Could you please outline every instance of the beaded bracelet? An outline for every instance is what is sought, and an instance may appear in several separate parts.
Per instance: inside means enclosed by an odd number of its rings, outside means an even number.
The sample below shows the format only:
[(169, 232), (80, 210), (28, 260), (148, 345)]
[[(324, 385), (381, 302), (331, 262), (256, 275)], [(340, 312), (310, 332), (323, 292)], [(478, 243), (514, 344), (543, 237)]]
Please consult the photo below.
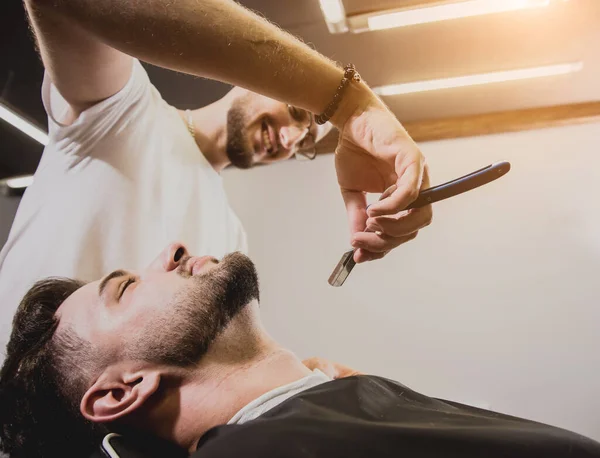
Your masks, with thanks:
[(315, 116), (315, 122), (320, 125), (325, 124), (333, 116), (337, 109), (344, 93), (347, 87), (351, 81), (360, 82), (361, 78), (359, 74), (356, 70), (354, 64), (349, 64), (344, 67), (344, 75), (334, 95), (333, 99), (326, 108), (322, 114)]

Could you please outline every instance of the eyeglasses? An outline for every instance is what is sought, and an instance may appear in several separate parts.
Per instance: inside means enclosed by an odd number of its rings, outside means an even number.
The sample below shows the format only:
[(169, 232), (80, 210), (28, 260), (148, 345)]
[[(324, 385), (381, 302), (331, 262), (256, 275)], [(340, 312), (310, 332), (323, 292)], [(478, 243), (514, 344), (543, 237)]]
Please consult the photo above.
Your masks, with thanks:
[(288, 108), (290, 114), (294, 120), (304, 123), (308, 121), (309, 123), (304, 134), (299, 142), (297, 143), (298, 149), (295, 153), (295, 159), (302, 161), (313, 160), (316, 156), (316, 140), (311, 130), (314, 123), (314, 115), (306, 110), (289, 105)]

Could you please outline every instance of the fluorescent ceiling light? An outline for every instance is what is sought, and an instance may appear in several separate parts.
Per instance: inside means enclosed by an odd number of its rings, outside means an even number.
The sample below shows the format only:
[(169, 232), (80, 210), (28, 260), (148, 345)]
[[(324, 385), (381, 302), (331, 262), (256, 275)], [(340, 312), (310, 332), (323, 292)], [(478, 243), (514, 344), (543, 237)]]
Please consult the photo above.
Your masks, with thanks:
[(0, 103), (0, 118), (4, 120), (23, 132), (43, 145), (48, 145), (48, 135), (40, 129), (32, 124), (27, 120), (12, 111)]
[(326, 21), (329, 23), (335, 23), (339, 22), (344, 21), (346, 17), (343, 5), (341, 0), (320, 0), (320, 5)]
[(33, 175), (25, 175), (27, 176), (22, 176), (11, 178), (5, 180), (5, 184), (9, 187), (15, 189), (20, 189), (25, 188), (31, 185), (33, 181)]
[[(368, 30), (380, 30), (446, 20), (490, 14), (539, 7), (549, 6), (550, 0), (466, 0), (458, 2), (427, 7), (391, 11), (384, 14), (370, 14), (366, 16), (366, 25)], [(356, 32), (364, 31), (364, 17), (352, 21)]]
[(559, 75), (577, 72), (583, 68), (583, 62), (561, 64), (504, 71), (449, 78), (437, 79), (406, 83), (387, 85), (373, 88), (374, 92), (379, 95), (384, 96), (404, 94), (452, 88), (486, 84), (517, 80)]
[(348, 32), (348, 28), (346, 14), (342, 0), (320, 0), (320, 6), (326, 22), (329, 32), (333, 34), (338, 33), (343, 33)]

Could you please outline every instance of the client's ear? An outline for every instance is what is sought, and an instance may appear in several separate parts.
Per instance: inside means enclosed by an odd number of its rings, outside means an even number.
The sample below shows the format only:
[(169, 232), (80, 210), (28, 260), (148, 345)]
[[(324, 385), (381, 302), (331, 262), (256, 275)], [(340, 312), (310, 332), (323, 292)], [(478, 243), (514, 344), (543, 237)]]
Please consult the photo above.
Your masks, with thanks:
[(148, 369), (133, 371), (120, 370), (113, 367), (107, 369), (87, 391), (83, 396), (80, 406), (80, 411), (85, 418), (93, 422), (100, 423), (112, 422), (129, 414), (140, 408), (152, 395), (159, 387), (161, 376), (159, 370)]

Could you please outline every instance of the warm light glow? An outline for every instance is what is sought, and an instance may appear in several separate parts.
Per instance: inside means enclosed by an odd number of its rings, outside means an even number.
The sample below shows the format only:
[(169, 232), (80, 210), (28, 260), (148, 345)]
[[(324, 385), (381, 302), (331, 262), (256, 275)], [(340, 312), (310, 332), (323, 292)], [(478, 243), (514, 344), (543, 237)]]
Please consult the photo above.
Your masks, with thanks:
[(5, 182), (7, 186), (14, 189), (25, 188), (31, 185), (33, 181), (33, 175), (26, 175), (28, 176), (23, 176), (12, 178), (6, 179)]
[(325, 20), (329, 23), (337, 23), (345, 20), (345, 14), (343, 6), (341, 0), (320, 0), (321, 9), (325, 17)]
[(378, 30), (453, 19), (490, 14), (529, 8), (549, 6), (550, 0), (468, 0), (461, 2), (387, 13), (368, 17), (367, 20), (369, 30)]
[(44, 145), (48, 145), (48, 135), (25, 119), (15, 113), (0, 103), (0, 118), (4, 120), (34, 139)]
[(485, 84), (542, 77), (573, 73), (579, 71), (584, 67), (582, 62), (570, 63), (497, 72), (478, 74), (449, 78), (428, 80), (415, 82), (388, 85), (377, 87), (373, 89), (376, 94), (383, 96), (395, 95), (427, 91)]

